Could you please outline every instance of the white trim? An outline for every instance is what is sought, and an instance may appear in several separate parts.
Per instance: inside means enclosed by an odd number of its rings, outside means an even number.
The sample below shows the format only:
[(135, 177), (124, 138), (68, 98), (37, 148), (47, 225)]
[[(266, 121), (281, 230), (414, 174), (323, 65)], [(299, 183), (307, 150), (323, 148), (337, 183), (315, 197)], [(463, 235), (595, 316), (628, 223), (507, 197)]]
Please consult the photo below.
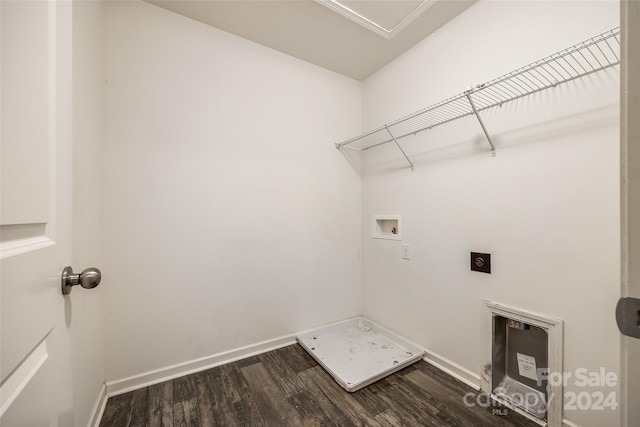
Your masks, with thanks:
[(195, 360), (174, 365), (122, 379), (108, 382), (106, 384), (106, 395), (110, 397), (125, 393), (205, 370), (218, 366), (247, 358), (252, 356), (270, 351), (296, 343), (295, 334), (292, 334), (265, 341)]
[(423, 359), (427, 362), (446, 373), (468, 385), (476, 390), (480, 390), (481, 379), (480, 375), (464, 367), (437, 353), (425, 349), (425, 355)]
[(40, 343), (14, 371), (9, 376), (0, 387), (0, 418), (25, 388), (43, 366), (50, 356), (47, 345), (48, 337), (40, 342)]
[(315, 0), (319, 3), (360, 25), (388, 40), (390, 40), (430, 7), (435, 4), (437, 0), (425, 0), (408, 14), (398, 23), (393, 28), (388, 29), (377, 23), (365, 17), (346, 6), (337, 0)]
[(100, 389), (98, 396), (90, 414), (90, 417), (88, 421), (87, 427), (99, 427), (108, 399), (107, 392), (106, 384), (103, 383)]
[(577, 424), (567, 420), (568, 419), (563, 419), (562, 422), (563, 427), (581, 427), (581, 425)]
[[(107, 398), (129, 392), (218, 366), (233, 362), (297, 343), (296, 336), (304, 335), (320, 328), (316, 327), (308, 329), (295, 333), (202, 358), (170, 366), (119, 380), (110, 381), (105, 384)], [(480, 388), (481, 378), (479, 374), (472, 371), (435, 352), (429, 350), (416, 342), (403, 338), (407, 342), (425, 352), (423, 360), (478, 391)], [(395, 332), (373, 321), (366, 319), (380, 329), (395, 334)], [(326, 325), (322, 328), (340, 324), (343, 320)], [(97, 418), (98, 425), (101, 419)], [(362, 316), (356, 316), (348, 320)]]
[[(279, 337), (195, 360), (174, 365), (122, 379), (109, 382), (103, 385), (93, 410), (88, 427), (95, 427), (99, 426), (108, 398), (198, 372), (267, 352), (290, 345), (296, 344), (296, 336), (311, 332), (319, 328), (311, 328), (292, 334)], [(406, 340), (411, 344), (425, 351), (423, 360), (467, 385), (476, 390), (486, 390), (482, 387), (486, 377), (455, 362), (412, 341)], [(549, 328), (550, 350), (553, 346), (552, 341), (559, 338), (561, 344), (562, 336), (562, 320), (543, 318), (541, 322), (539, 316), (485, 301), (486, 307), (492, 307), (512, 318), (520, 320), (541, 327), (556, 326)], [(558, 426), (569, 427), (581, 427), (565, 419), (556, 418)], [(562, 345), (560, 344), (560, 359), (554, 358), (550, 353), (550, 367), (554, 367), (551, 360), (562, 361)], [(391, 330), (373, 321), (366, 319), (382, 329), (395, 333)], [(345, 321), (339, 321), (326, 326), (337, 325)], [(524, 415), (529, 416), (523, 411), (512, 408)], [(551, 418), (551, 406), (548, 414)], [(554, 427), (549, 421), (548, 426)]]
[(0, 259), (4, 259), (18, 255), (24, 254), (33, 251), (54, 245), (56, 243), (44, 235), (36, 237), (11, 241), (0, 243)]
[[(637, 137), (640, 133), (640, 125), (636, 119), (640, 110), (640, 87), (635, 77), (640, 69), (640, 31), (636, 24), (640, 15), (640, 3), (632, 0), (624, 0), (620, 2), (621, 22), (621, 52), (620, 104), (621, 110), (620, 137), (620, 251), (621, 269), (620, 297), (640, 297), (640, 272), (638, 268), (637, 259), (640, 252), (640, 201), (638, 197), (638, 185), (640, 181), (636, 165), (640, 159), (640, 151), (637, 144)], [(637, 403), (640, 395), (640, 341), (631, 337), (620, 335), (620, 346), (619, 421), (621, 426), (640, 426), (640, 408)]]

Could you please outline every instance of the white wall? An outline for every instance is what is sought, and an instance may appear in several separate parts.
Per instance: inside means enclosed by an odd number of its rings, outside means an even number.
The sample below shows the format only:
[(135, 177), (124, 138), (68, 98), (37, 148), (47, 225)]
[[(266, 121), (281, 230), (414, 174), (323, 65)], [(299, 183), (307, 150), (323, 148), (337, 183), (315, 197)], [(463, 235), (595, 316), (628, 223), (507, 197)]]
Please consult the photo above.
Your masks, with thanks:
[[(363, 290), (365, 315), (410, 337), (431, 351), (479, 375), (481, 362), (481, 299), (485, 299), (558, 318), (565, 321), (564, 370), (574, 373), (576, 369), (619, 371), (619, 340), (613, 313), (619, 289), (619, 69), (614, 69), (509, 104), (482, 114), (497, 147), (497, 157), (492, 158), (478, 122), (471, 118), (401, 140), (416, 166), (412, 173), (398, 150), (389, 144), (363, 155)], [(481, 1), (366, 81), (363, 90), (363, 126), (365, 131), (463, 91), (467, 86), (481, 83), (619, 25), (617, 2), (509, 2)], [(371, 223), (373, 214), (403, 214), (403, 242), (413, 246), (413, 260), (401, 261), (400, 242), (371, 239)], [(565, 411), (565, 418), (584, 426), (618, 425), (617, 414), (611, 411)], [(492, 253), (492, 275), (469, 272), (470, 251)], [(569, 381), (567, 390), (585, 391)]]
[(103, 149), (104, 289), (107, 295), (106, 330), (106, 380), (115, 380), (222, 352), (359, 314), (361, 309), (360, 220), (360, 174), (334, 149), (333, 142), (361, 130), (361, 87), (360, 83), (142, 2), (108, 2), (105, 6), (105, 141)]
[[(100, 147), (102, 140), (102, 86), (104, 81), (102, 74), (102, 3), (97, 1), (78, 1), (73, 3), (73, 213), (73, 250), (72, 267), (77, 273), (90, 266), (103, 269), (100, 232)], [(103, 314), (103, 301), (105, 297), (105, 287), (103, 283), (93, 290), (75, 289), (70, 296), (71, 304), (69, 308), (68, 321), (71, 326), (74, 400), (74, 426), (87, 425), (91, 411), (104, 381), (105, 370)]]

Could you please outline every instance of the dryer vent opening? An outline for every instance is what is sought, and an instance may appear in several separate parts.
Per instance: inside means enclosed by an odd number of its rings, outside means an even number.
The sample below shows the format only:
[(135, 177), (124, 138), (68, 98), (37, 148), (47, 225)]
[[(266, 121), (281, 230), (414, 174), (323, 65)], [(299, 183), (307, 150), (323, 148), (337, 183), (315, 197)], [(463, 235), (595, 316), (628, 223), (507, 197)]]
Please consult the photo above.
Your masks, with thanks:
[(545, 329), (517, 320), (498, 315), (493, 318), (494, 337), (492, 344), (492, 394), (499, 396), (538, 418), (547, 421), (547, 376), (549, 371), (548, 356), (548, 335)]
[(482, 331), (483, 353), (483, 369), (480, 387), (495, 400), (540, 423), (545, 423), (550, 427), (562, 426), (562, 384), (549, 383), (548, 378), (550, 373), (562, 373), (563, 321), (486, 301), (483, 301), (483, 318)]

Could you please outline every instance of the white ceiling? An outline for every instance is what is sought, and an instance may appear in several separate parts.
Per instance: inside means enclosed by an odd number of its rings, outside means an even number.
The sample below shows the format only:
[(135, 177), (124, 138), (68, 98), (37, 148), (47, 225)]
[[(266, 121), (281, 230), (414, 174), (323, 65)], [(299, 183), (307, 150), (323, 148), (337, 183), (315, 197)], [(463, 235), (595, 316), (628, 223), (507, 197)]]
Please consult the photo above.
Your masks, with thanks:
[(150, 3), (285, 53), (336, 72), (362, 81), (469, 7), (478, 0), (267, 0), (145, 0)]

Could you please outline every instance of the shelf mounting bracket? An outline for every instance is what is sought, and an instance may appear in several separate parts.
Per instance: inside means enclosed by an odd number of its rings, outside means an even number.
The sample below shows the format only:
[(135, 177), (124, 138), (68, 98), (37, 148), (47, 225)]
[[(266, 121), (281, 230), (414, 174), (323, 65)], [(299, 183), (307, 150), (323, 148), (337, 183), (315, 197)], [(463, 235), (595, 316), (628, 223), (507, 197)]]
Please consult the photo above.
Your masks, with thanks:
[(410, 165), (411, 169), (411, 171), (414, 171), (414, 166), (410, 159), (409, 158), (396, 139), (390, 130), (387, 125), (384, 125), (385, 128), (394, 142), (405, 158)]
[(465, 94), (473, 111), (473, 112), (481, 126), (482, 129), (491, 147), (491, 156), (494, 157), (496, 156), (495, 148), (490, 136), (482, 120), (472, 99), (471, 94), (474, 90), (466, 90)]

